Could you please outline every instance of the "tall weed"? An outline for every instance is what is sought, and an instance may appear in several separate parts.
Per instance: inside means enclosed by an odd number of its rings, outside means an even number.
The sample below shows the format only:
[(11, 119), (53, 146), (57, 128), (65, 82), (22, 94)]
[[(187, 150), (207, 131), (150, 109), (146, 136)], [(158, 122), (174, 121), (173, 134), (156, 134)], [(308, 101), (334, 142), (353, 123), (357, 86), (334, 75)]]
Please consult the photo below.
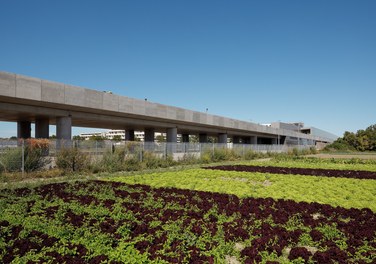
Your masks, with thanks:
[(89, 161), (88, 157), (85, 153), (81, 152), (76, 148), (61, 148), (57, 153), (56, 160), (56, 164), (58, 168), (63, 170), (65, 172), (75, 172), (82, 171), (86, 170), (89, 166)]

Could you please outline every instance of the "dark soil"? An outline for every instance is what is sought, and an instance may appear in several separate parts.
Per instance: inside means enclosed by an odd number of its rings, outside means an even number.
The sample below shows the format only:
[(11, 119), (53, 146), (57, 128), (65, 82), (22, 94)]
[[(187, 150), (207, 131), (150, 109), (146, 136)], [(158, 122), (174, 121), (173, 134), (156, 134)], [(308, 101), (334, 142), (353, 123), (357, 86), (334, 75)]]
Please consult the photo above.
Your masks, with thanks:
[(236, 165), (225, 165), (223, 166), (203, 167), (206, 169), (218, 170), (231, 171), (258, 172), (264, 173), (283, 174), (303, 175), (314, 176), (338, 177), (343, 178), (370, 179), (376, 179), (376, 172), (367, 171), (345, 170), (323, 169), (299, 168), (276, 167), (272, 166), (258, 166)]

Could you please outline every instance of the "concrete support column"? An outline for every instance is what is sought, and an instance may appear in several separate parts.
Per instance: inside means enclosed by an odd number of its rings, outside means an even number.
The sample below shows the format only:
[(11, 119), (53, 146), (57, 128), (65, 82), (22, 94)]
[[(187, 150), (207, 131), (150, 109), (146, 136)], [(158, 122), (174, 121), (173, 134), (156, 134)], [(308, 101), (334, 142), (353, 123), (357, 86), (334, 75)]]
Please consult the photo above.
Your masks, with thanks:
[(56, 148), (59, 149), (62, 147), (71, 147), (72, 145), (72, 140), (71, 142), (72, 134), (72, 119), (69, 115), (68, 117), (57, 117), (56, 120), (56, 135), (57, 139), (56, 144)]
[(58, 140), (69, 140), (70, 142), (72, 135), (72, 119), (69, 115), (68, 117), (57, 117), (56, 122), (56, 135)]
[(272, 143), (273, 145), (277, 145), (278, 143), (278, 139), (276, 138), (272, 138)]
[(168, 143), (177, 143), (177, 128), (168, 128), (167, 131), (167, 139), (166, 139)]
[(238, 136), (233, 136), (233, 143), (235, 144), (239, 144), (240, 142), (240, 137)]
[(135, 135), (134, 130), (126, 130), (125, 133), (125, 140), (128, 141), (134, 141), (135, 139)]
[(183, 145), (182, 143), (183, 152), (187, 152), (188, 149), (189, 151), (189, 134), (182, 134), (182, 141)]
[(153, 128), (147, 128), (149, 129), (145, 129), (144, 132), (144, 142), (154, 142), (154, 132), (155, 132)]
[(189, 143), (189, 134), (182, 134), (182, 142), (185, 143)]
[(167, 143), (167, 154), (174, 154), (172, 153), (176, 152), (177, 134), (177, 128), (168, 128), (167, 131), (167, 139), (166, 137)]
[(227, 133), (220, 133), (218, 136), (218, 143), (227, 144)]
[(254, 145), (257, 145), (257, 136), (252, 136), (250, 140), (252, 141), (250, 143)]
[(200, 133), (199, 136), (199, 143), (207, 143), (208, 141), (208, 137), (206, 133)]
[(36, 119), (35, 124), (35, 138), (49, 138), (49, 119), (47, 118), (39, 118), (41, 119)]
[(17, 137), (20, 138), (24, 138), (24, 139), (32, 137), (31, 136), (31, 122), (27, 121), (18, 121), (17, 124)]

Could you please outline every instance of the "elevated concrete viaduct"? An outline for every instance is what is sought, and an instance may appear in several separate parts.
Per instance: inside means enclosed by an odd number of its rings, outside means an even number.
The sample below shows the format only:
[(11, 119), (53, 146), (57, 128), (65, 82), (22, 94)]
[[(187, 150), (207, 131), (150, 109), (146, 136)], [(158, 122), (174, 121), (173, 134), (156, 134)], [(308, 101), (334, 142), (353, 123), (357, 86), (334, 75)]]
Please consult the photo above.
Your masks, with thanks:
[(11, 121), (19, 123), (17, 137), (22, 138), (27, 138), (31, 136), (31, 123), (35, 123), (35, 137), (40, 138), (47, 138), (49, 134), (49, 125), (56, 125), (57, 139), (72, 139), (71, 126), (113, 129), (126, 129), (126, 140), (134, 140), (134, 131), (145, 131), (145, 141), (150, 142), (154, 141), (154, 132), (167, 132), (167, 142), (176, 142), (178, 133), (182, 135), (182, 142), (189, 142), (189, 135), (199, 135), (200, 142), (206, 142), (209, 136), (217, 136), (220, 143), (227, 143), (227, 138), (232, 137), (234, 143), (244, 143), (255, 144), (262, 142), (272, 144), (283, 143), (283, 139), (287, 137), (305, 139), (314, 142), (330, 142), (330, 139), (305, 134), (285, 129), (279, 129), (219, 116), (151, 102), (84, 88), (6, 72), (0, 72), (0, 121)]

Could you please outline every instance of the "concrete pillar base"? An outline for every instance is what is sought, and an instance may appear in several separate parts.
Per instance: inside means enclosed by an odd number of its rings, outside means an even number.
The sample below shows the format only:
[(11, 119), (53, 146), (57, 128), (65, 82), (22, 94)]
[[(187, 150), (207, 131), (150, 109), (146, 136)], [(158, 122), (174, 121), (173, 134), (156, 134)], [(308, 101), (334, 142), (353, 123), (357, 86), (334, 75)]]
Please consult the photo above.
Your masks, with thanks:
[(43, 118), (45, 119), (36, 119), (35, 124), (35, 138), (49, 138), (49, 119)]
[(251, 144), (256, 145), (257, 145), (257, 136), (252, 136), (250, 140), (251, 140)]
[(224, 144), (228, 144), (227, 143), (228, 138), (227, 133), (220, 133), (218, 136), (218, 143)]
[(56, 124), (57, 148), (66, 147), (71, 147), (72, 129), (72, 119), (69, 115), (68, 117), (58, 117), (56, 120)]
[(128, 141), (135, 141), (135, 135), (134, 130), (126, 130), (125, 133), (125, 140)]
[(177, 143), (177, 128), (168, 128), (167, 131), (167, 142), (172, 143)]
[(24, 139), (32, 137), (31, 136), (31, 122), (27, 121), (18, 121), (17, 124), (17, 138), (24, 138)]
[(154, 129), (145, 129), (144, 134), (144, 142), (154, 142), (154, 135), (155, 137), (154, 133), (155, 133)]
[(199, 135), (199, 143), (208, 143), (208, 138), (207, 134), (202, 133), (200, 134)]
[(240, 137), (238, 136), (233, 136), (233, 144), (239, 144), (240, 142)]
[(167, 131), (167, 154), (172, 154), (176, 152), (177, 134), (177, 128), (168, 128)]
[(182, 142), (185, 143), (189, 143), (189, 134), (182, 134)]

